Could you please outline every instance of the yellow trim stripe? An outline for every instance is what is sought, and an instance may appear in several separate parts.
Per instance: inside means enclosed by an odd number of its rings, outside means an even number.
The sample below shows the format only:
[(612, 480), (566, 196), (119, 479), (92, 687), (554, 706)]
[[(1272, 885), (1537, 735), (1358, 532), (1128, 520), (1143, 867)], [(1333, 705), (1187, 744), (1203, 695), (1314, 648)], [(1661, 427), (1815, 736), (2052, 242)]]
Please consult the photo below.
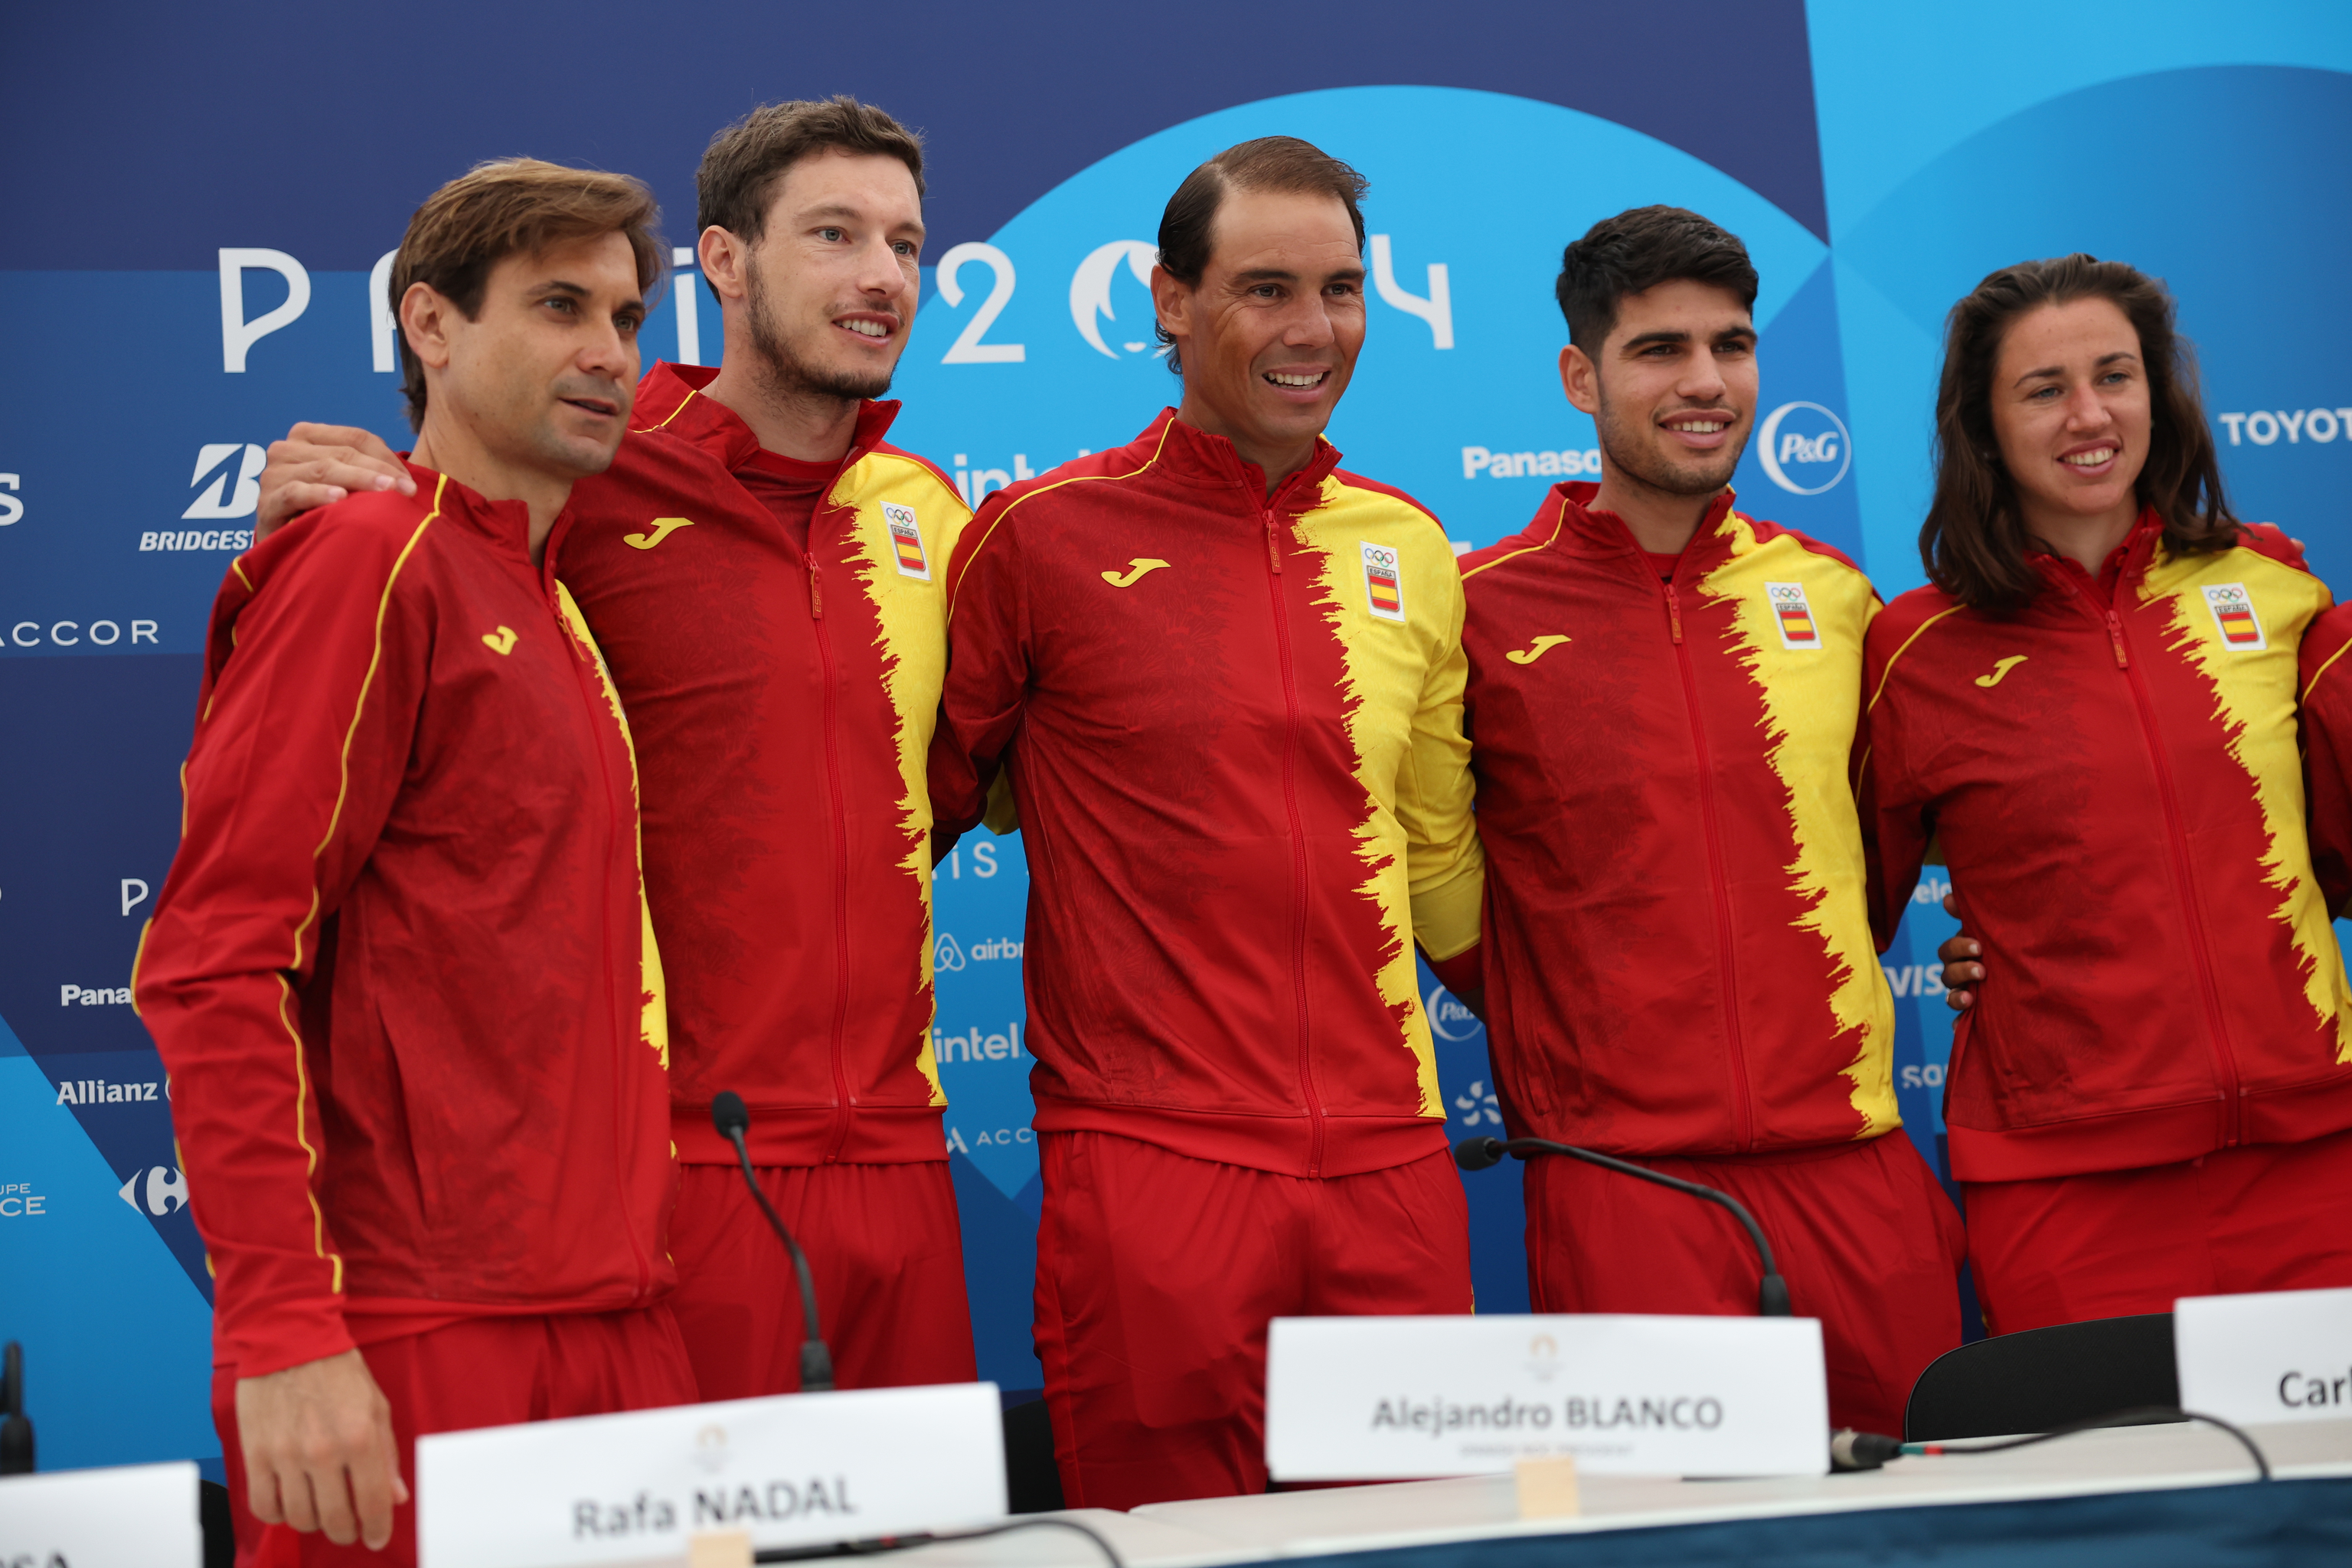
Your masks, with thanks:
[[(417, 525), (393, 564), (381, 595), (374, 622), (372, 653), (339, 756), (339, 788), (328, 826), (313, 852), (314, 861), (321, 858), (334, 837), (348, 793), (348, 759), (373, 682), (381, 663), (383, 631), (391, 595), (404, 567), (425, 531), (438, 517), (448, 477), (445, 474), (437, 477), (432, 510)], [(320, 900), (314, 876), (312, 906), (295, 935), (294, 956), (289, 968), (300, 968), (303, 939), (318, 910)]]
[(1874, 710), (1895, 665), (1911, 646), (1932, 626), (1950, 616), (1959, 613), (1966, 605), (1956, 605), (1931, 617), (1921, 625), (1895, 651), (1889, 658), (1877, 687), (1873, 692), (1865, 711)]
[(230, 568), (250, 594), (254, 590), (254, 585), (242, 569), (242, 555), (232, 559)]
[[(316, 863), (332, 841), (348, 793), (349, 754), (382, 655), (383, 629), (392, 592), (404, 567), (430, 524), (439, 517), (447, 479), (446, 473), (437, 479), (432, 510), (420, 521), (394, 563), (379, 599), (370, 659), (339, 756), (339, 788), (328, 827), (312, 854)], [(323, 1212), (317, 1198), (314, 1184), (320, 1155), (308, 1135), (305, 1103), (310, 1089), (304, 1043), (289, 1009), (293, 994), (285, 970), (277, 974), (280, 986), (279, 1018), (292, 1046), (297, 1076), (296, 1137), (307, 1159), (305, 1195), (313, 1215), (314, 1255), (331, 1265), (331, 1292), (342, 1293), (343, 1259), (325, 1245)], [(294, 952), (289, 969), (299, 969), (305, 937), (319, 912), (321, 898), (314, 871), (310, 905), (294, 935)]]
[(1123, 474), (1077, 475), (1045, 485), (1007, 504), (965, 558), (965, 573), (958, 574), (950, 591), (947, 614), (951, 624), (962, 574), (968, 574), (970, 564), (986, 546), (997, 527), (1011, 511), (1027, 500), (1073, 483), (1107, 480), (1120, 481), (1140, 476), (1156, 464), (1164, 449), (1165, 443), (1177, 420), (1172, 415), (1163, 426), (1161, 437), (1150, 458), (1137, 468)]
[[(319, 1153), (310, 1141), (305, 1129), (305, 1103), (309, 1089), (303, 1043), (297, 1027), (286, 1010), (293, 994), (283, 972), (278, 974), (281, 988), (279, 1017), (294, 1047), (294, 1059), (297, 1070), (297, 1139), (307, 1158), (305, 1194), (314, 1217), (314, 1255), (331, 1263), (332, 1271), (331, 1291), (339, 1295), (342, 1289), (342, 1258), (325, 1247), (323, 1212), (319, 1203), (313, 1183), (319, 1164)], [(314, 891), (313, 914), (316, 909), (316, 896)]]
[(1462, 574), (1464, 580), (1526, 554), (1548, 548), (1554, 542), (1564, 527), (1567, 500), (1564, 496), (1556, 513), (1554, 530), (1541, 543), (1529, 546), (1486, 563)]
[(2304, 686), (2301, 695), (2302, 700), (2307, 700), (2320, 680), (2339, 659), (2343, 658), (2347, 651), (2352, 651), (2352, 641), (2347, 641), (2345, 645), (2328, 658), (2313, 674), (2309, 681)]
[(633, 427), (629, 433), (646, 433), (662, 428), (677, 417), (699, 393), (694, 389), (689, 389), (687, 395), (665, 419), (655, 426)]

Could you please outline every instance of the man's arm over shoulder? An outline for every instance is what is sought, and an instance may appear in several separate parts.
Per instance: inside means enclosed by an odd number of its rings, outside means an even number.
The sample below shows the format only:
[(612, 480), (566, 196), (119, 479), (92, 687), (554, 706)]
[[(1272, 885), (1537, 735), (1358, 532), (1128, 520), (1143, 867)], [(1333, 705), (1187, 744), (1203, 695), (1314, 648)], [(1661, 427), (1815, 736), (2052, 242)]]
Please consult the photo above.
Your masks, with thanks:
[(1958, 605), (1932, 589), (1906, 593), (1873, 615), (1864, 640), (1861, 714), (1852, 756), (1856, 808), (1864, 847), (1869, 907), (1874, 942), (1882, 953), (1892, 942), (1936, 832), (1931, 804), (1919, 800), (1907, 774), (1903, 721), (1906, 704), (1919, 700), (1907, 683), (1898, 684), (1896, 678), (1937, 626), (1959, 610)]
[(1406, 835), (1408, 883), (1415, 942), (1433, 966), (1452, 963), (1448, 972), (1459, 977), (1475, 967), (1475, 958), (1462, 962), (1478, 945), (1484, 893), (1485, 859), (1475, 826), (1469, 743), (1463, 722), (1468, 665), (1463, 641), (1466, 603), (1463, 582), (1441, 523), (1428, 516), (1436, 548), (1444, 552), (1445, 570), (1428, 574), (1438, 592), (1438, 639), (1417, 697), (1396, 794), (1395, 813)]
[(1029, 676), (1029, 625), (1017, 531), (1008, 521), (1015, 501), (1002, 491), (989, 497), (961, 534), (945, 573), (944, 594), (948, 624), (949, 661), (929, 764), (929, 784), (938, 832), (950, 839), (970, 830), (987, 813), (989, 795), (1018, 729)]
[(2352, 605), (2325, 611), (2306, 630), (2300, 645), (2300, 713), (2312, 861), (2331, 917), (2340, 915), (2352, 896)]
[(357, 494), (385, 493), (414, 496), (415, 484), (405, 465), (383, 439), (361, 428), (297, 422), (283, 439), (271, 444), (259, 482), (260, 491), (253, 536), (257, 543), (295, 517)]
[(184, 781), (183, 839), (135, 965), (134, 996), (173, 1081), (173, 1121), (216, 1280), (216, 1347), (240, 1376), (257, 1376), (352, 1348), (341, 1314), (341, 1263), (315, 1194), (322, 1152), (319, 1107), (294, 988), (313, 972), (321, 922), (333, 914), (374, 846), (407, 762), (431, 628), (398, 585), (428, 526), (413, 501), (377, 496), (346, 504), (405, 518), (317, 518), (239, 558), (216, 607), (212, 658)]

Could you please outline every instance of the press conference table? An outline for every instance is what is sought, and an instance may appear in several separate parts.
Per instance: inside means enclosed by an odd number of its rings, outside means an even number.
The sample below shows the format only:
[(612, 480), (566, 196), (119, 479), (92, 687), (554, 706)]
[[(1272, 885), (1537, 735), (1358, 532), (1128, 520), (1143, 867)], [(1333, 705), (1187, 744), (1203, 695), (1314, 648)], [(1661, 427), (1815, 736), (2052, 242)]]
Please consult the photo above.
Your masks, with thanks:
[[(1899, 1458), (1881, 1471), (1810, 1478), (1694, 1481), (1584, 1476), (1580, 1517), (1520, 1521), (1510, 1477), (1433, 1480), (1150, 1505), (1129, 1513), (1082, 1509), (1058, 1516), (1088, 1524), (1114, 1543), (1129, 1568), (1210, 1568), (1280, 1559), (1369, 1560), (1389, 1568), (1512, 1568), (1515, 1564), (1998, 1563), (2009, 1568), (2051, 1563), (2183, 1564), (2320, 1563), (2352, 1564), (2352, 1420), (2250, 1426), (2279, 1479), (2268, 1487), (2254, 1485), (2252, 1462), (2229, 1436), (2204, 1426), (2172, 1425), (2105, 1430), (1994, 1455)], [(932, 1546), (898, 1555), (906, 1568), (1097, 1568), (1104, 1560), (1089, 1542), (1067, 1531), (1030, 1530), (985, 1541)]]

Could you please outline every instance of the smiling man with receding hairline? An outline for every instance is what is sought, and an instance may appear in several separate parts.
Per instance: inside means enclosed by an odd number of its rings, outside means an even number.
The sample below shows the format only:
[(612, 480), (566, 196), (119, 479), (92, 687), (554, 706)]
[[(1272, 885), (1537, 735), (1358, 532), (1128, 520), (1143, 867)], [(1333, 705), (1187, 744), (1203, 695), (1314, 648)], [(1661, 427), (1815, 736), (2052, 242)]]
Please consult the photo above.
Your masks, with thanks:
[(1192, 174), (1167, 205), (1151, 291), (1183, 397), (1133, 441), (990, 496), (949, 574), (952, 658), (930, 774), (942, 827), (973, 826), (994, 781), (1008, 773), (1033, 868), (1025, 969), (1043, 1182), (1035, 1327), (1066, 1502), (1104, 1508), (1265, 1489), (1263, 1374), (1267, 1321), (1276, 1315), (1470, 1310), (1466, 1223), (1413, 963), (1415, 931), (1452, 931), (1451, 952), (1475, 937), (1479, 861), (1459, 719), (1461, 589), (1445, 531), (1410, 497), (1347, 471), (1323, 434), (1364, 342), (1362, 180), (1309, 143), (1276, 136), (1231, 148)]

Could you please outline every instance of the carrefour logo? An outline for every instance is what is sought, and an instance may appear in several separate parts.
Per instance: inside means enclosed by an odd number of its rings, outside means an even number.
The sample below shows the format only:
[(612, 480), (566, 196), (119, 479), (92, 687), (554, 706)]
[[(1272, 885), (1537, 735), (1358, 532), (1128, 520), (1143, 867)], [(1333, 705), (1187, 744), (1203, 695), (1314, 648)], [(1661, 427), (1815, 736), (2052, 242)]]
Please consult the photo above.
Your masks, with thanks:
[(1780, 405), (1768, 416), (1759, 430), (1758, 453), (1768, 477), (1781, 489), (1796, 495), (1818, 495), (1834, 487), (1845, 475), (1851, 460), (1851, 439), (1844, 425), (1833, 412), (1819, 404), (1799, 401)]

